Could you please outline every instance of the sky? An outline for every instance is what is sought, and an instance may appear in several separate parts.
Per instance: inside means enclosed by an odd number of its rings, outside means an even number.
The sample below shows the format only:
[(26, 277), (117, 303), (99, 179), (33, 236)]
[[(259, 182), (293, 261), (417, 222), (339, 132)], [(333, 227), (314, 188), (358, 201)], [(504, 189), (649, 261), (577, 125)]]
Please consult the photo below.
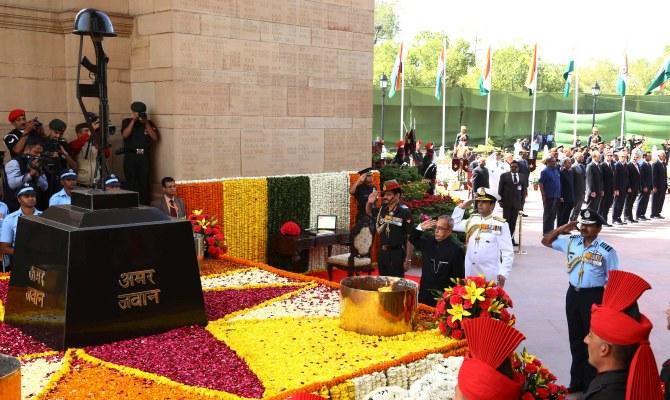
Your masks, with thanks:
[(421, 30), (444, 31), (451, 39), (462, 37), (473, 43), (477, 41), (477, 58), (481, 57), (485, 48), (490, 44), (493, 50), (497, 47), (538, 43), (538, 57), (553, 63), (566, 63), (572, 54), (578, 64), (591, 65), (598, 59), (608, 59), (616, 64), (620, 64), (624, 50), (628, 53), (629, 61), (641, 58), (653, 60), (663, 55), (664, 46), (670, 43), (670, 29), (667, 24), (667, 12), (663, 10), (663, 1), (638, 0), (630, 2), (618, 0), (563, 0), (559, 1), (525, 0), (398, 0), (395, 9), (400, 21), (400, 38), (407, 43)]

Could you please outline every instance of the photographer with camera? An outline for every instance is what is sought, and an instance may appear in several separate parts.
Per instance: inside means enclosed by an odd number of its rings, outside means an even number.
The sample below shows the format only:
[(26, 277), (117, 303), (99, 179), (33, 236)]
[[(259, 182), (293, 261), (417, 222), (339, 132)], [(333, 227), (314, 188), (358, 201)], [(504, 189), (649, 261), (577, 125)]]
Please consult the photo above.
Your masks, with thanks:
[(23, 153), (27, 138), (31, 135), (36, 135), (40, 137), (44, 137), (44, 131), (41, 123), (37, 118), (27, 121), (25, 111), (21, 109), (13, 109), (8, 116), (8, 120), (15, 128), (4, 137), (4, 141), (10, 153), (10, 157), (13, 158)]
[(157, 141), (159, 136), (158, 130), (154, 123), (148, 119), (146, 105), (141, 102), (133, 102), (131, 105), (131, 118), (124, 119), (122, 123), (122, 134), (124, 142), (124, 146), (121, 151), (124, 155), (124, 171), (127, 183), (127, 189), (139, 192), (140, 202), (148, 206), (149, 194), (150, 160), (149, 153), (152, 143)]
[[(99, 118), (93, 114), (91, 119), (93, 120), (92, 126), (96, 133), (95, 137), (91, 141), (91, 133), (87, 123), (83, 123), (77, 124), (75, 128), (77, 138), (69, 144), (71, 156), (75, 158), (77, 167), (77, 185), (85, 187), (92, 187), (96, 178), (99, 178), (99, 174), (95, 177), (95, 170), (97, 157), (99, 150), (98, 141), (101, 124)], [(111, 154), (109, 144), (103, 151), (105, 159), (109, 158)]]
[(45, 198), (45, 195), (48, 188), (48, 181), (45, 172), (45, 160), (42, 156), (43, 148), (42, 140), (38, 136), (31, 135), (26, 140), (23, 154), (15, 157), (5, 165), (5, 171), (6, 175), (5, 198), (10, 212), (15, 211), (20, 207), (15, 193), (27, 183), (36, 190), (38, 201)]

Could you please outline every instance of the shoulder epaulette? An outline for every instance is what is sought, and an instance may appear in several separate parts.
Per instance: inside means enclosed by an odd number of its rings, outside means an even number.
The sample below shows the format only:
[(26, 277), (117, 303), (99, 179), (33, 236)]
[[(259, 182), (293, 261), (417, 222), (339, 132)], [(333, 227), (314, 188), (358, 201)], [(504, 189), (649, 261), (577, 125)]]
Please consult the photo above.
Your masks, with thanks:
[(582, 236), (579, 234), (573, 234), (575, 235), (571, 235), (570, 234), (569, 239), (578, 239)]
[(605, 242), (601, 242), (599, 247), (603, 248), (605, 251), (609, 252), (613, 249), (612, 246), (611, 246)]
[(505, 218), (498, 216), (494, 216), (493, 219), (499, 222), (505, 223), (506, 222), (507, 222)]
[(409, 208), (408, 206), (404, 204), (400, 204), (399, 207), (400, 208), (405, 209), (409, 209)]

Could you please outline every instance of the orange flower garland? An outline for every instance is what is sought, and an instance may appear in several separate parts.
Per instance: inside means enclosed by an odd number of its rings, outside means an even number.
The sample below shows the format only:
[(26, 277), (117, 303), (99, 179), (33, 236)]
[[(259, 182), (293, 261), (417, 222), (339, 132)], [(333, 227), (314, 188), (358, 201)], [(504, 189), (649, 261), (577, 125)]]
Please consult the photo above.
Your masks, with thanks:
[[(221, 181), (213, 181), (211, 182), (193, 182), (177, 183), (177, 196), (183, 198), (186, 210), (196, 210), (194, 209), (204, 210), (208, 213), (215, 216), (218, 221), (223, 221), (224, 214), (223, 211), (223, 189)], [(225, 229), (223, 233), (225, 235)]]
[(268, 236), (267, 232), (268, 226), (268, 201), (267, 182), (266, 178), (245, 178), (243, 179), (232, 179), (223, 181), (223, 203), (225, 204), (223, 221), (225, 235), (229, 253), (234, 256), (256, 261), (265, 261)]

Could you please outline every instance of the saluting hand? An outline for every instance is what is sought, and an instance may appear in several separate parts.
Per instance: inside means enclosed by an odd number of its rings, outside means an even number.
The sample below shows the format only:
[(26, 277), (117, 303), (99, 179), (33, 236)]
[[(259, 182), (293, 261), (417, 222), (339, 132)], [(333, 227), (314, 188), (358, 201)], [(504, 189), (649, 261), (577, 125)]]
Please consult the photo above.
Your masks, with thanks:
[(378, 198), (380, 193), (375, 190), (377, 189), (373, 189), (373, 191), (368, 197), (368, 203), (370, 204), (374, 204)]
[(432, 220), (427, 220), (421, 223), (420, 226), (422, 230), (428, 230), (433, 229), (436, 225), (436, 220), (430, 219)]
[(575, 220), (576, 221), (571, 221), (561, 227), (560, 230), (561, 234), (570, 234), (572, 231), (577, 229), (577, 224), (579, 223)]
[(463, 209), (468, 209), (473, 202), (473, 200), (471, 199), (468, 200), (463, 202), (458, 206)]

